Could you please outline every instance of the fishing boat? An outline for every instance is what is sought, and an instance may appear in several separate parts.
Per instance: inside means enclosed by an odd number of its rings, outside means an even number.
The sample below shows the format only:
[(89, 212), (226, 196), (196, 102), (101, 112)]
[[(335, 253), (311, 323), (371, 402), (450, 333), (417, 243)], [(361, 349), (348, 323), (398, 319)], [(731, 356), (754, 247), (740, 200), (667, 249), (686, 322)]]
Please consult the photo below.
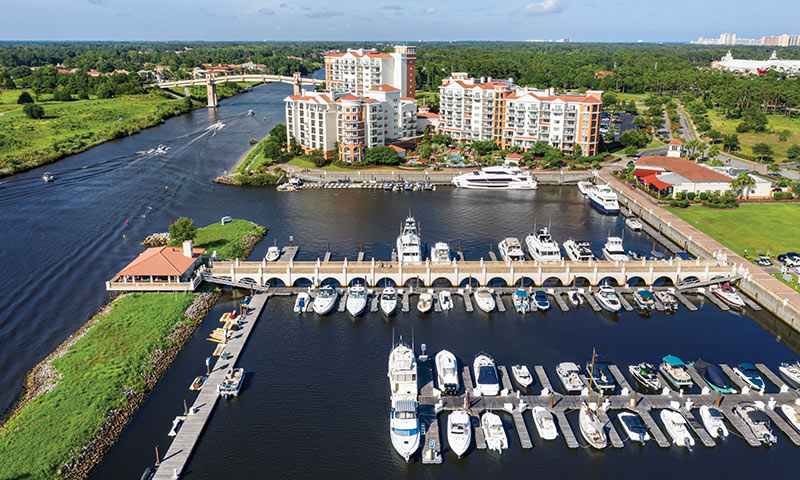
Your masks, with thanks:
[(447, 311), (453, 308), (453, 304), (452, 295), (449, 291), (445, 290), (441, 290), (438, 295), (440, 307), (442, 311)]
[(591, 249), (591, 245), (589, 242), (581, 241), (577, 241), (573, 239), (569, 239), (564, 242), (563, 247), (568, 258), (573, 261), (590, 261), (596, 259)]
[(512, 296), (512, 300), (514, 305), (515, 310), (519, 313), (527, 313), (531, 311), (531, 305), (530, 298), (524, 288), (518, 288)]
[(390, 316), (396, 311), (398, 302), (397, 294), (396, 290), (392, 287), (385, 287), (380, 296), (380, 308), (382, 312), (386, 315)]
[(294, 313), (301, 313), (305, 312), (310, 301), (310, 295), (305, 292), (301, 292), (297, 295), (294, 307)]
[(446, 350), (442, 350), (436, 355), (435, 360), (439, 390), (448, 395), (456, 395), (459, 389), (459, 382), (457, 362), (456, 356)]
[(264, 259), (269, 262), (274, 262), (278, 260), (281, 252), (279, 246), (278, 248), (276, 244), (269, 247)]
[(589, 445), (596, 449), (604, 449), (607, 445), (607, 438), (604, 429), (603, 422), (600, 421), (595, 411), (592, 410), (586, 402), (583, 402), (579, 414), (579, 422), (580, 432)]
[(625, 411), (618, 414), (617, 419), (630, 440), (641, 443), (643, 445), (650, 440), (650, 436), (644, 423), (640, 417), (634, 413)]
[(599, 287), (597, 291), (593, 295), (602, 308), (610, 312), (618, 312), (622, 307), (621, 303), (617, 294), (612, 287), (605, 285)]
[(645, 362), (635, 365), (629, 365), (629, 372), (634, 379), (642, 386), (651, 391), (656, 392), (660, 391), (662, 388), (661, 382), (657, 374), (656, 368), (651, 364)]
[(734, 412), (747, 426), (756, 438), (763, 444), (770, 446), (777, 442), (777, 438), (773, 432), (769, 417), (752, 402), (741, 402), (734, 407)]
[(688, 428), (688, 423), (681, 413), (670, 409), (663, 409), (660, 414), (661, 419), (668, 433), (673, 440), (673, 445), (684, 447), (690, 449), (695, 446), (695, 441)]
[(553, 240), (548, 227), (543, 227), (538, 232), (529, 234), (525, 240), (529, 255), (535, 260), (541, 262), (556, 262), (562, 260), (561, 252), (557, 242)]
[(705, 405), (700, 407), (700, 416), (705, 428), (712, 437), (722, 439), (727, 438), (729, 432), (724, 422), (724, 416), (718, 409)]
[(55, 178), (55, 177), (52, 173), (48, 172), (46, 172), (41, 176), (42, 180), (46, 183), (54, 182)]
[(638, 218), (634, 217), (627, 217), (625, 221), (625, 225), (629, 228), (634, 231), (640, 231), (644, 228), (642, 223)]
[(731, 307), (739, 309), (743, 308), (745, 304), (743, 300), (729, 283), (727, 282), (716, 288), (712, 288), (712, 292), (725, 303)]
[(404, 396), (411, 395), (415, 396), (418, 394), (417, 377), (417, 360), (412, 348), (400, 338), (398, 342), (394, 344), (389, 356), (388, 367), (388, 374), (392, 396)]
[(637, 308), (640, 312), (647, 313), (651, 312), (655, 307), (655, 302), (653, 294), (649, 291), (644, 289), (638, 289), (633, 295), (634, 300), (637, 306)]
[(201, 390), (207, 379), (207, 378), (208, 377), (200, 375), (202, 376), (197, 376), (192, 383), (189, 388), (189, 390), (196, 391), (197, 391)]
[(313, 306), (314, 311), (319, 315), (326, 315), (334, 309), (338, 295), (336, 289), (329, 285), (325, 285), (320, 288), (314, 301)]
[(618, 202), (618, 198), (609, 185), (597, 185), (587, 189), (586, 194), (592, 206), (604, 214), (618, 214), (620, 210)]
[(730, 383), (721, 368), (717, 365), (711, 364), (700, 359), (699, 359), (693, 363), (693, 366), (701, 376), (703, 379), (714, 391), (727, 394), (731, 394), (737, 392)]
[(578, 189), (582, 195), (587, 195), (589, 189), (594, 187), (593, 183), (589, 181), (579, 181), (577, 184)]
[(224, 379), (218, 386), (218, 393), (221, 397), (226, 398), (232, 396), (237, 396), (241, 388), (245, 374), (244, 368), (232, 368), (227, 371)]
[(398, 397), (392, 397), (392, 407), (390, 417), (390, 435), (393, 446), (398, 453), (408, 462), (410, 458), (417, 450), (420, 444), (420, 434), (419, 421), (417, 413), (417, 402), (413, 396), (408, 397), (400, 396)]
[(355, 284), (348, 288), (348, 296), (346, 302), (346, 310), (354, 317), (358, 317), (366, 311), (367, 303), (367, 292), (364, 284)]
[(481, 287), (476, 289), (473, 296), (477, 305), (479, 309), (487, 313), (491, 312), (496, 308), (496, 303), (493, 294), (491, 290), (485, 287)]
[(471, 443), (472, 437), (472, 427), (470, 414), (463, 410), (455, 410), (448, 415), (447, 432), (447, 437), (448, 443), (451, 449), (459, 458), (466, 453)]
[(431, 253), (431, 261), (434, 263), (448, 263), (451, 261), (450, 256), (450, 250), (448, 244), (444, 242), (436, 242)]
[(613, 261), (627, 261), (631, 258), (624, 251), (622, 238), (618, 237), (613, 237), (609, 236), (602, 250), (603, 256), (606, 260)]
[(753, 390), (763, 393), (765, 388), (765, 383), (755, 366), (750, 363), (742, 363), (733, 368), (733, 372)]
[(481, 419), (481, 423), (487, 447), (492, 450), (502, 454), (502, 450), (508, 448), (508, 442), (501, 418), (497, 415), (488, 411), (483, 414)]
[(533, 301), (532, 303), (536, 306), (537, 310), (546, 311), (550, 309), (550, 303), (546, 293), (542, 290), (535, 290), (533, 297)]
[(420, 313), (426, 313), (430, 311), (433, 305), (433, 293), (429, 290), (428, 292), (424, 292), (420, 294), (417, 304), (417, 308)]
[(664, 291), (658, 291), (654, 293), (656, 299), (661, 302), (667, 312), (676, 312), (678, 309), (678, 302), (676, 298), (671, 293)]
[(569, 300), (574, 306), (578, 306), (582, 304), (584, 301), (580, 294), (579, 294), (578, 290), (573, 289), (568, 291), (567, 292), (567, 296)]
[(477, 395), (484, 396), (497, 396), (500, 390), (498, 374), (494, 360), (487, 354), (482, 352), (475, 356), (473, 364), (473, 376), (476, 380), (474, 391)]
[(593, 355), (592, 359), (587, 362), (586, 367), (587, 374), (590, 381), (590, 386), (593, 386), (597, 390), (602, 393), (612, 394), (616, 386), (616, 382), (609, 369), (610, 362), (604, 360), (599, 356)]
[(572, 362), (562, 362), (557, 365), (556, 369), (556, 373), (566, 393), (579, 393), (586, 387), (580, 376), (580, 371), (578, 366)]
[(524, 261), (524, 253), (521, 245), (518, 239), (514, 237), (507, 237), (499, 242), (498, 247), (501, 257), (505, 261)]
[(532, 408), (532, 415), (535, 426), (540, 437), (544, 440), (555, 440), (559, 434), (552, 415), (548, 410), (540, 406), (536, 406)]
[(512, 366), (512, 374), (517, 383), (522, 387), (525, 388), (529, 387), (533, 383), (533, 378), (527, 366), (518, 364)]
[(782, 362), (779, 367), (779, 371), (788, 379), (796, 384), (800, 384), (800, 361), (796, 360), (790, 361)]
[(668, 355), (663, 358), (659, 370), (670, 383), (677, 388), (691, 390), (693, 383), (691, 377), (687, 371), (685, 363), (678, 357), (672, 355)]
[(784, 415), (796, 430), (800, 433), (800, 409), (795, 406), (787, 404), (781, 405), (781, 410)]

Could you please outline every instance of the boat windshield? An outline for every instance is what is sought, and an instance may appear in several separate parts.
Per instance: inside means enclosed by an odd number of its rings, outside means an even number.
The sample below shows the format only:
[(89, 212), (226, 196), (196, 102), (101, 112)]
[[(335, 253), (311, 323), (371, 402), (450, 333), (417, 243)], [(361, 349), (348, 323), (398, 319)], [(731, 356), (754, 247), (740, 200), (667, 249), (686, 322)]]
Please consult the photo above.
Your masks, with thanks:
[(396, 294), (390, 293), (385, 293), (387, 294), (383, 294), (383, 299), (386, 300), (392, 301), (396, 299)]
[(396, 435), (405, 437), (416, 436), (418, 433), (418, 429), (414, 428), (415, 429), (404, 429), (394, 428), (393, 431)]

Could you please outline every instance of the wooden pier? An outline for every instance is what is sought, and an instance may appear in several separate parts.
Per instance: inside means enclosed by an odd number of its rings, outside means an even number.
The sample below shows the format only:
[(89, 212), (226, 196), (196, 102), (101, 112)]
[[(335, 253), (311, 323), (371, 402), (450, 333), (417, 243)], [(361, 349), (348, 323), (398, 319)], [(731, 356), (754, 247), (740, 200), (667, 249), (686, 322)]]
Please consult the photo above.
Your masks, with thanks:
[(550, 290), (548, 293), (555, 301), (563, 313), (569, 311), (569, 307), (561, 293)]
[(502, 313), (506, 311), (506, 307), (502, 297), (499, 293), (495, 295), (496, 301), (497, 310)]
[(743, 437), (748, 444), (753, 447), (757, 447), (761, 445), (761, 442), (757, 439), (748, 426), (743, 423), (741, 419), (732, 412), (731, 408), (726, 408), (721, 406), (719, 409), (731, 425), (738, 431), (740, 436)]
[(634, 310), (630, 303), (627, 300), (622, 293), (623, 292), (618, 292), (618, 296), (623, 309), (629, 312)]
[(520, 410), (516, 409), (512, 413), (512, 417), (514, 421), (516, 431), (518, 435), (522, 449), (533, 449), (533, 444), (528, 431), (527, 426), (524, 419), (523, 414)]
[(680, 291), (673, 289), (671, 292), (673, 296), (689, 310), (689, 311), (694, 312), (698, 310), (697, 306), (687, 299)]
[(465, 289), (463, 289), (459, 291), (463, 299), (465, 307), (466, 312), (473, 312), (474, 310), (470, 296), (470, 292)]
[(703, 292), (704, 296), (712, 303), (714, 304), (723, 311), (729, 311), (730, 307), (717, 298), (709, 289), (704, 289)]
[(767, 379), (781, 390), (788, 388), (788, 387), (782, 379), (763, 364), (759, 363), (754, 365)]
[(602, 310), (602, 309), (595, 299), (591, 292), (587, 289), (588, 290), (583, 290), (581, 293), (586, 300), (587, 302), (595, 312), (598, 312)]
[(638, 408), (634, 411), (640, 416), (650, 432), (652, 437), (660, 448), (667, 448), (671, 445), (668, 439), (658, 426), (647, 409), (642, 408)]
[(401, 307), (402, 305), (402, 312), (409, 312), (410, 310), (410, 295), (409, 291), (405, 290), (402, 294), (397, 294), (402, 297)]
[(282, 249), (281, 254), (279, 258), (275, 263), (288, 263), (294, 261), (300, 247), (294, 246), (284, 246)]
[(690, 427), (704, 445), (704, 446), (709, 448), (714, 447), (716, 443), (690, 410), (689, 410), (684, 407), (680, 409), (680, 413), (683, 415)]
[(563, 410), (555, 410), (551, 412), (556, 418), (559, 426), (566, 443), (569, 448), (574, 449), (581, 447), (574, 434), (566, 416)]
[(629, 395), (633, 395), (634, 390), (628, 382), (620, 370), (616, 365), (610, 365), (609, 370), (615, 378), (616, 381), (623, 391), (627, 391)]
[(614, 426), (606, 412), (601, 407), (597, 413), (600, 421), (604, 423), (605, 427), (608, 432), (608, 438), (611, 444), (615, 448), (624, 448), (624, 443), (622, 439)]

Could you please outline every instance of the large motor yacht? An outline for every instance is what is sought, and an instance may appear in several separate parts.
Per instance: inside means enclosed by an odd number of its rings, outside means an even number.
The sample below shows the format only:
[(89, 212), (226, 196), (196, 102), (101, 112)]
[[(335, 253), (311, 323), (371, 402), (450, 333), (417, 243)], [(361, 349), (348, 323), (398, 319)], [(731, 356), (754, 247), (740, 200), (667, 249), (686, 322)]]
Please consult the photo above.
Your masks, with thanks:
[(400, 396), (392, 398), (392, 407), (390, 419), (390, 434), (392, 443), (396, 451), (408, 462), (410, 458), (420, 446), (420, 435), (419, 420), (417, 414), (417, 402), (413, 396), (406, 397)]
[(604, 309), (611, 312), (618, 312), (622, 307), (619, 297), (615, 290), (611, 286), (605, 285), (600, 287), (594, 294), (594, 296), (600, 306)]
[(397, 257), (399, 262), (404, 263), (418, 263), (422, 261), (422, 255), (419, 231), (415, 220), (410, 214), (406, 219), (401, 230), (401, 234), (397, 237)]
[(524, 261), (524, 253), (521, 245), (518, 239), (514, 237), (509, 237), (500, 241), (498, 245), (498, 249), (503, 260), (508, 261)]
[(618, 237), (608, 237), (602, 251), (604, 259), (611, 261), (627, 261), (631, 258), (624, 251), (622, 238)]
[(598, 185), (593, 187), (588, 188), (586, 193), (592, 205), (601, 212), (607, 214), (618, 214), (620, 210), (618, 202), (618, 197), (608, 185)]
[(544, 227), (537, 232), (529, 234), (525, 240), (528, 252), (534, 260), (542, 262), (553, 262), (560, 261), (562, 258), (558, 243), (552, 238), (548, 227)]
[(476, 357), (473, 364), (473, 375), (476, 380), (474, 391), (477, 395), (486, 396), (497, 396), (499, 393), (499, 379), (494, 360), (487, 353), (479, 353)]
[(572, 239), (568, 239), (563, 244), (566, 255), (571, 261), (590, 261), (596, 259), (592, 252), (590, 243), (578, 241)]
[(392, 396), (399, 395), (418, 395), (417, 376), (417, 360), (412, 348), (401, 339), (393, 348), (390, 353), (388, 364), (388, 375), (390, 382), (391, 392)]
[(538, 187), (537, 183), (530, 174), (522, 171), (519, 167), (509, 166), (493, 166), (484, 168), (479, 171), (459, 175), (453, 178), (452, 182), (456, 187), (472, 189), (499, 190), (532, 190)]
[(442, 350), (436, 355), (435, 360), (439, 390), (448, 395), (456, 395), (459, 389), (459, 382), (457, 362), (456, 358), (452, 353), (447, 350)]

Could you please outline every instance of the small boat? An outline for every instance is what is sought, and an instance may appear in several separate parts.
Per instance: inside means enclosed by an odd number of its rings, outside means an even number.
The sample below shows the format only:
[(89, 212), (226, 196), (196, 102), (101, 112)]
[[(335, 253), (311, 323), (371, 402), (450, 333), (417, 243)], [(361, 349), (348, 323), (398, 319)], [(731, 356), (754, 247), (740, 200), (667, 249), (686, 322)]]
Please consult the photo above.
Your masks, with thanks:
[(498, 249), (503, 260), (508, 261), (523, 261), (525, 258), (520, 241), (514, 237), (509, 237), (500, 241), (498, 245)]
[(625, 221), (625, 225), (629, 228), (634, 231), (640, 231), (644, 228), (642, 223), (638, 218), (634, 217), (627, 217)]
[(556, 366), (556, 373), (566, 393), (579, 393), (586, 387), (580, 376), (580, 371), (578, 366), (572, 362), (562, 362)]
[(481, 417), (481, 423), (487, 447), (492, 450), (502, 454), (502, 450), (508, 448), (508, 442), (501, 418), (497, 415), (488, 411)]
[(727, 438), (729, 432), (724, 422), (724, 416), (718, 409), (704, 405), (699, 408), (701, 419), (705, 428), (712, 437), (722, 439)]
[(639, 289), (632, 295), (639, 311), (644, 313), (648, 313), (655, 309), (655, 301), (652, 292), (643, 289)]
[(599, 287), (597, 291), (593, 295), (601, 307), (606, 310), (612, 312), (617, 312), (623, 307), (615, 290), (609, 286), (605, 285)]
[(479, 309), (487, 313), (491, 312), (496, 308), (496, 303), (493, 295), (490, 289), (485, 287), (481, 287), (476, 289), (473, 295), (474, 299)]
[(301, 313), (305, 312), (310, 301), (310, 297), (308, 293), (304, 292), (300, 292), (297, 296), (294, 306), (294, 313)]
[(362, 284), (355, 284), (348, 288), (348, 296), (346, 302), (346, 309), (353, 317), (357, 317), (366, 311), (367, 303), (367, 294), (365, 286)]
[(623, 240), (619, 237), (608, 237), (606, 242), (602, 250), (604, 258), (609, 261), (626, 261), (630, 260), (623, 247)]
[(731, 307), (739, 309), (743, 308), (745, 304), (743, 300), (729, 283), (725, 283), (716, 288), (712, 288), (712, 292), (725, 303)]
[(537, 310), (546, 311), (550, 309), (550, 303), (546, 293), (542, 290), (538, 290), (534, 292), (533, 302), (536, 306)]
[(578, 291), (573, 289), (567, 292), (567, 296), (569, 300), (574, 306), (578, 306), (582, 304), (584, 301)]
[(661, 411), (660, 416), (666, 430), (673, 440), (673, 444), (677, 446), (686, 447), (691, 450), (691, 448), (695, 445), (695, 441), (688, 428), (688, 423), (681, 413), (670, 409), (665, 409)]
[(444, 242), (438, 242), (434, 244), (434, 246), (430, 258), (433, 263), (448, 263), (451, 261), (450, 256), (450, 250), (448, 244)]
[(657, 371), (653, 365), (645, 362), (635, 365), (629, 365), (629, 371), (632, 377), (642, 386), (651, 391), (656, 392), (660, 391), (662, 388), (661, 382), (658, 377)]
[(226, 376), (217, 388), (218, 394), (224, 398), (232, 396), (238, 396), (245, 374), (244, 368), (233, 368), (226, 371)]
[(468, 449), (471, 443), (472, 437), (472, 427), (470, 414), (463, 410), (457, 410), (452, 412), (448, 415), (447, 432), (447, 437), (448, 443), (453, 452), (460, 458)]
[(538, 433), (543, 440), (555, 440), (559, 434), (551, 413), (543, 407), (539, 406), (532, 407), (532, 417)]
[(591, 243), (583, 241), (578, 241), (571, 239), (569, 239), (564, 242), (563, 247), (568, 258), (573, 261), (587, 261), (594, 260), (595, 256), (591, 249)]
[(693, 363), (693, 366), (706, 382), (714, 391), (727, 394), (737, 393), (736, 389), (731, 385), (723, 371), (718, 365), (711, 364), (700, 359), (699, 359)]
[(482, 396), (497, 396), (500, 390), (498, 374), (494, 360), (487, 354), (482, 352), (475, 356), (473, 364), (473, 376), (475, 379), (475, 386), (474, 390), (475, 394)]
[(417, 403), (413, 396), (399, 396), (397, 397), (392, 397), (392, 407), (390, 417), (390, 435), (392, 443), (396, 451), (408, 462), (410, 458), (417, 450), (420, 444), (420, 426), (417, 414)]
[(301, 189), (298, 187), (290, 183), (286, 183), (279, 185), (276, 189), (277, 191), (282, 192), (293, 192), (298, 191)]
[(685, 389), (690, 390), (693, 384), (692, 380), (686, 369), (685, 363), (678, 357), (672, 355), (668, 355), (663, 358), (659, 370), (669, 382), (679, 389)]
[(512, 374), (517, 383), (524, 388), (529, 387), (533, 382), (533, 378), (527, 366), (518, 364), (512, 366)]
[(579, 190), (581, 194), (586, 195), (589, 188), (593, 188), (594, 184), (592, 182), (586, 181), (579, 181), (577, 185)]
[(338, 295), (337, 291), (331, 285), (325, 285), (320, 288), (314, 301), (313, 306), (314, 311), (319, 315), (326, 315), (334, 309)]
[(435, 360), (439, 390), (448, 395), (456, 395), (459, 390), (458, 366), (456, 357), (450, 352), (446, 350), (442, 350), (436, 355)]
[(197, 391), (201, 390), (207, 379), (207, 378), (208, 377), (200, 375), (202, 376), (197, 376), (192, 383), (189, 388), (189, 390)]
[(580, 431), (585, 440), (595, 449), (604, 449), (607, 445), (607, 438), (604, 429), (603, 422), (600, 421), (596, 413), (584, 402), (580, 408), (579, 419), (579, 423)]
[(779, 367), (779, 371), (788, 379), (796, 384), (800, 384), (800, 361), (796, 360), (791, 361), (782, 362)]
[(438, 295), (440, 307), (442, 311), (447, 311), (453, 308), (453, 303), (452, 296), (450, 292), (446, 290), (441, 290)]
[(733, 372), (739, 376), (751, 389), (763, 393), (765, 388), (765, 383), (754, 365), (750, 363), (742, 363), (733, 368)]
[(676, 312), (678, 309), (678, 302), (676, 298), (671, 293), (664, 291), (657, 291), (654, 295), (657, 300), (661, 302), (667, 312)]
[(602, 393), (612, 394), (614, 391), (616, 386), (616, 382), (609, 369), (610, 362), (601, 359), (600, 355), (596, 355), (593, 363), (591, 359), (587, 362), (586, 367), (587, 374), (591, 384), (594, 388)]
[(523, 288), (521, 288), (516, 290), (512, 296), (512, 300), (516, 311), (519, 313), (527, 313), (531, 311), (531, 305), (530, 298), (527, 293)]
[(392, 315), (397, 308), (398, 301), (397, 294), (396, 290), (392, 287), (385, 287), (380, 296), (380, 308), (382, 312), (386, 315)]
[(748, 427), (757, 439), (763, 444), (769, 446), (777, 443), (777, 438), (772, 430), (769, 417), (752, 402), (741, 402), (734, 407), (734, 412)]
[(430, 291), (424, 292), (420, 294), (418, 299), (417, 308), (420, 313), (426, 313), (430, 311), (432, 307), (433, 303), (433, 293)]
[(640, 417), (634, 413), (625, 411), (618, 414), (617, 418), (624, 431), (627, 433), (628, 438), (643, 445), (650, 440), (650, 436), (644, 423)]
[(232, 222), (232, 218), (229, 216), (223, 216), (221, 219), (221, 224), (224, 225)]
[(55, 177), (52, 173), (48, 172), (46, 172), (41, 176), (42, 180), (46, 183), (54, 182), (55, 178)]
[(254, 116), (254, 110), (250, 109), (249, 111), (248, 109), (247, 116)]
[(796, 430), (800, 433), (800, 410), (798, 407), (787, 404), (783, 404), (781, 407), (781, 411), (782, 411), (784, 415)]
[(264, 258), (267, 262), (274, 262), (278, 260), (281, 252), (279, 247), (276, 246), (278, 245), (274, 245), (269, 247), (267, 252)]

